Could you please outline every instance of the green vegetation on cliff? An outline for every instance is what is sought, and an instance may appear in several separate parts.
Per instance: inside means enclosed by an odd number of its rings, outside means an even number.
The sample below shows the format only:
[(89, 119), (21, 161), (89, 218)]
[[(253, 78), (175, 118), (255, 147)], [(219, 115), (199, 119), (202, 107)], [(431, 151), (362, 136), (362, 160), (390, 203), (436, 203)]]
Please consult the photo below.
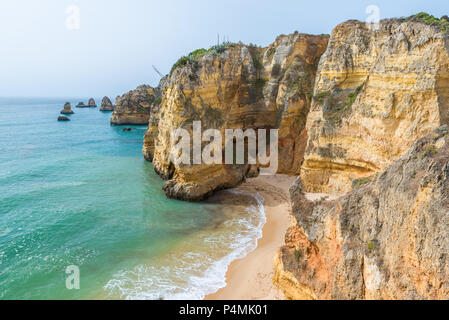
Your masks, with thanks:
[(215, 55), (223, 53), (224, 51), (230, 47), (232, 47), (236, 46), (236, 44), (231, 42), (224, 42), (221, 44), (215, 45), (211, 47), (207, 50), (203, 48), (198, 49), (193, 51), (186, 56), (179, 58), (177, 62), (173, 65), (171, 69), (170, 74), (176, 69), (179, 67), (182, 67), (188, 64), (188, 63), (192, 63), (198, 58), (206, 55), (210, 55), (215, 56)]
[(376, 181), (377, 177), (378, 179), (378, 175), (376, 172), (376, 174), (369, 176), (358, 178), (353, 180), (352, 183), (352, 187), (353, 189), (360, 186)]
[(419, 13), (406, 18), (402, 18), (398, 20), (405, 22), (408, 21), (418, 21), (424, 23), (428, 25), (435, 26), (439, 28), (439, 30), (445, 33), (449, 33), (449, 18), (448, 16), (444, 16), (440, 19), (433, 16), (425, 12), (421, 12)]
[(364, 82), (356, 88), (354, 92), (348, 95), (348, 99), (346, 103), (346, 106), (352, 106), (358, 96), (364, 87), (366, 82)]

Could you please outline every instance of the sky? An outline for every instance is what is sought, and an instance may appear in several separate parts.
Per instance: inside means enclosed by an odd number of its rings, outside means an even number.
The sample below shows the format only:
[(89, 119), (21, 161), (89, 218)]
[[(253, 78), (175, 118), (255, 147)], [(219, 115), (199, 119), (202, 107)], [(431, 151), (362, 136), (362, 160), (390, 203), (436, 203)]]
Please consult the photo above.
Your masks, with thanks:
[(373, 14), (365, 12), (368, 6), (378, 6), (380, 18), (407, 16), (424, 11), (439, 17), (449, 13), (449, 0), (387, 0), (342, 0), (336, 1), (312, 0), (158, 0), (1, 0), (0, 5), (0, 97), (101, 97), (105, 95), (114, 98), (142, 84), (158, 85), (160, 76), (152, 69), (153, 64), (165, 75), (178, 58), (198, 48), (208, 48), (217, 43), (217, 35), (235, 42), (253, 43), (264, 46), (271, 44), (279, 34), (287, 34), (296, 31), (314, 34), (330, 33), (335, 26), (349, 19), (365, 20)]

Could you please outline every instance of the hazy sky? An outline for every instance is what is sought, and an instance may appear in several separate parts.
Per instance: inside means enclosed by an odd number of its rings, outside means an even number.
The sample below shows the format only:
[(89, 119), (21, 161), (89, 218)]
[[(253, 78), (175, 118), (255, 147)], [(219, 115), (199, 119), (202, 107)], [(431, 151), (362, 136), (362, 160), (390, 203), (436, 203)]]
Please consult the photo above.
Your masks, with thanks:
[[(217, 42), (217, 34), (228, 36), (230, 41), (241, 41), (265, 46), (274, 41), (277, 35), (297, 31), (315, 34), (328, 33), (339, 23), (349, 19), (357, 19), (365, 21), (368, 15), (365, 11), (369, 5), (378, 5), (381, 18), (410, 15), (424, 10), (439, 17), (449, 13), (449, 0), (409, 0), (405, 1), (391, 0), (385, 1), (341, 0), (337, 1), (305, 0), (228, 0), (224, 1), (204, 0), (32, 0), (1, 0), (0, 7), (0, 96), (41, 96), (80, 97), (108, 95), (112, 98), (144, 83), (156, 86), (159, 78), (152, 68), (153, 63), (162, 73), (168, 73), (173, 63), (181, 56), (201, 47), (207, 48)], [(71, 6), (79, 9), (79, 30), (76, 21), (76, 13)]]

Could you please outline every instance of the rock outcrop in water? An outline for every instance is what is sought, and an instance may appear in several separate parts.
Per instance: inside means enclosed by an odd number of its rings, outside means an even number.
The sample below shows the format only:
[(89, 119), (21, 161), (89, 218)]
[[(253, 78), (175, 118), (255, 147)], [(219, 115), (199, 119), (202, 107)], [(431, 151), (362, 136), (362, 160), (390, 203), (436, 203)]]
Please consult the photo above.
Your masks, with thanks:
[(135, 125), (147, 125), (153, 110), (157, 109), (161, 101), (161, 91), (160, 87), (154, 88), (147, 85), (141, 85), (136, 89), (128, 92), (120, 97), (117, 97), (114, 110), (111, 119), (111, 125), (124, 125), (128, 124)]
[(60, 121), (71, 121), (69, 120), (71, 119), (66, 116), (59, 116), (57, 120)]
[[(312, 106), (307, 122), (308, 143), (301, 175), (304, 187), (307, 192), (344, 193), (351, 190), (352, 179), (369, 176), (384, 169), (393, 161), (401, 156), (416, 140), (449, 120), (449, 38), (437, 27), (436, 18), (433, 27), (419, 20), (429, 21), (429, 17), (422, 13), (414, 18), (385, 20), (380, 22), (378, 31), (369, 29), (366, 23), (355, 21), (348, 21), (337, 26), (333, 32), (327, 49), (321, 59), (318, 70)], [(445, 28), (449, 26), (440, 21), (439, 24)]]
[(103, 97), (100, 108), (100, 111), (113, 111), (114, 109), (114, 107), (110, 99), (106, 96), (104, 97)]
[(63, 114), (74, 114), (73, 109), (72, 111), (70, 102), (66, 102), (63, 109), (60, 113)]
[(447, 126), (443, 126), (417, 141), (406, 154), (377, 176), (358, 184), (352, 192), (334, 201), (310, 201), (306, 199), (299, 179), (291, 189), (292, 207), (296, 223), (286, 235), (286, 245), (281, 249), (277, 260), (275, 281), (284, 291), (288, 298), (299, 299), (449, 299), (449, 132)]
[(89, 99), (88, 103), (88, 107), (95, 108), (97, 107), (95, 100), (92, 98), (90, 99)]
[(84, 102), (80, 102), (75, 106), (78, 108), (84, 108), (88, 107)]
[(198, 50), (179, 60), (163, 85), (162, 102), (155, 111), (146, 134), (143, 151), (146, 159), (153, 162), (156, 172), (163, 178), (169, 180), (164, 187), (167, 196), (185, 200), (200, 200), (217, 190), (235, 186), (245, 179), (248, 173), (254, 174), (255, 169), (248, 165), (203, 164), (195, 165), (174, 165), (170, 159), (170, 133), (173, 128), (183, 128), (192, 133), (192, 121), (201, 120), (203, 129), (219, 129), (224, 137), (224, 129), (240, 128), (244, 130), (248, 128), (263, 129), (279, 128), (279, 172), (295, 174), (299, 173), (306, 143), (305, 124), (311, 101), (316, 71), (319, 59), (327, 46), (328, 36), (314, 36), (296, 33), (291, 35), (278, 37), (273, 44), (265, 48), (254, 47), (241, 44), (225, 44), (206, 50)]

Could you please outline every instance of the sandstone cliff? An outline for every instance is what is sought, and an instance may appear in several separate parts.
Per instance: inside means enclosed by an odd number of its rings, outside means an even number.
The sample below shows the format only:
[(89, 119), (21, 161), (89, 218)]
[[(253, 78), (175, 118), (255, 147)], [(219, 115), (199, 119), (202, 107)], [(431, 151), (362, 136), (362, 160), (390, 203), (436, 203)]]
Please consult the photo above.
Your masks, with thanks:
[(119, 97), (117, 97), (114, 109), (110, 121), (112, 125), (147, 125), (150, 118), (152, 108), (156, 105), (160, 104), (161, 99), (160, 96), (160, 87), (154, 88), (147, 85), (142, 85), (137, 88)]
[(306, 199), (299, 179), (291, 189), (292, 206), (296, 223), (286, 235), (286, 244), (281, 250), (277, 260), (275, 281), (284, 291), (289, 298), (296, 299), (449, 299), (449, 217), (447, 213), (449, 208), (449, 132), (447, 126), (443, 126), (417, 141), (407, 153), (370, 182), (359, 184), (352, 193), (333, 201), (310, 201)]
[(305, 123), (310, 106), (316, 70), (320, 56), (326, 48), (329, 36), (314, 36), (296, 33), (291, 35), (278, 37), (273, 44), (265, 48), (229, 43), (214, 47), (209, 50), (200, 49), (178, 61), (164, 84), (161, 105), (150, 121), (149, 129), (145, 136), (143, 152), (147, 160), (153, 161), (155, 169), (163, 178), (169, 180), (164, 187), (167, 196), (185, 200), (200, 200), (216, 190), (236, 186), (250, 173), (254, 174), (256, 168), (246, 165), (204, 165), (174, 165), (170, 160), (170, 133), (173, 128), (183, 128), (192, 133), (192, 121), (201, 120), (203, 131), (210, 128), (219, 129), (224, 137), (224, 129), (271, 128), (279, 128), (279, 172), (295, 174), (299, 173), (306, 143)]
[[(394, 160), (399, 158), (416, 140), (449, 120), (449, 39), (442, 31), (449, 29), (446, 21), (431, 18), (427, 15), (421, 14), (413, 18), (385, 20), (380, 23), (378, 30), (369, 29), (366, 24), (358, 21), (348, 21), (337, 26), (333, 32), (328, 47), (319, 64), (311, 110), (307, 122), (308, 142), (301, 175), (306, 192), (344, 193), (351, 190), (352, 179), (371, 175), (385, 168)], [(445, 29), (438, 28), (438, 23)]]

